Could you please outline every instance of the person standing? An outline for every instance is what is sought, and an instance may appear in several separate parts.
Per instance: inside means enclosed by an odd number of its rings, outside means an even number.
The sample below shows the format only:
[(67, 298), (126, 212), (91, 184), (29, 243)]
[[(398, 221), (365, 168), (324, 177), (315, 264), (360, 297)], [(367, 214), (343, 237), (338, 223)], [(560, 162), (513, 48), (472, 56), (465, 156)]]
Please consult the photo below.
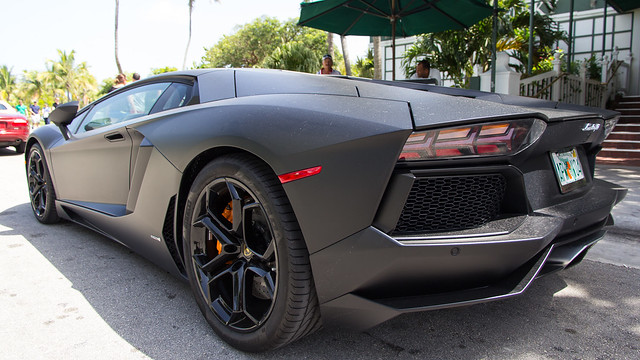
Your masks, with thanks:
[(33, 101), (32, 105), (30, 105), (29, 110), (30, 117), (31, 121), (31, 128), (37, 128), (40, 124), (40, 107), (38, 106), (36, 101)]
[(430, 68), (431, 68), (430, 64), (428, 60), (425, 59), (418, 62), (416, 68), (416, 73), (415, 73), (417, 78), (429, 78), (430, 76)]
[(49, 118), (50, 112), (51, 114), (52, 108), (48, 105), (50, 104), (45, 103), (45, 105), (43, 109), (42, 110), (42, 116), (46, 125), (47, 125), (50, 123)]
[(333, 64), (332, 56), (329, 54), (327, 54), (323, 56), (322, 61), (322, 67), (317, 73), (317, 74), (330, 75), (341, 75), (341, 73), (337, 70), (332, 68)]
[(26, 117), (27, 115), (27, 108), (24, 104), (22, 100), (19, 100), (19, 104), (16, 107), (16, 111)]
[(123, 74), (118, 74), (116, 77), (115, 84), (111, 87), (112, 88), (108, 91), (111, 92), (120, 88), (126, 85), (126, 76)]

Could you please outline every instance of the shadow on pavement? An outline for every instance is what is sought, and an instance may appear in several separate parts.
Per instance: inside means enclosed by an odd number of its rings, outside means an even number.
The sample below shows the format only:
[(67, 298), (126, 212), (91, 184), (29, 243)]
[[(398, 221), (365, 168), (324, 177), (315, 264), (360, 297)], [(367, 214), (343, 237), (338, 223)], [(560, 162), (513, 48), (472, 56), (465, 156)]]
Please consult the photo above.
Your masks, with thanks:
[(141, 352), (154, 359), (246, 358), (269, 359), (349, 359), (428, 358), (449, 359), (582, 358), (637, 358), (640, 351), (640, 299), (638, 288), (639, 270), (586, 261), (574, 268), (537, 280), (524, 295), (509, 300), (459, 308), (404, 315), (362, 333), (323, 330), (282, 349), (262, 354), (247, 354), (236, 351), (218, 339), (201, 315), (192, 297), (187, 283), (170, 275), (117, 243), (82, 227), (68, 222), (48, 226), (38, 223), (33, 217), (29, 204), (24, 203), (0, 212), (0, 235), (21, 235), (55, 267), (90, 304), (100, 317), (123, 339)]

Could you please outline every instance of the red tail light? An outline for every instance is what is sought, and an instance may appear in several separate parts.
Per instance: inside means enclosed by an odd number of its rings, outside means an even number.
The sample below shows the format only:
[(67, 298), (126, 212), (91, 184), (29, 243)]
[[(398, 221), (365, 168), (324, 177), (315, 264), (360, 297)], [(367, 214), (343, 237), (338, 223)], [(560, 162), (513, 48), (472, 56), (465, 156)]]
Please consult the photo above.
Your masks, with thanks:
[(466, 157), (489, 156), (504, 156), (513, 155), (525, 149), (539, 139), (546, 127), (546, 123), (538, 119), (524, 119), (485, 124), (479, 124), (442, 129), (417, 132), (412, 133), (406, 142), (399, 159), (408, 161)]

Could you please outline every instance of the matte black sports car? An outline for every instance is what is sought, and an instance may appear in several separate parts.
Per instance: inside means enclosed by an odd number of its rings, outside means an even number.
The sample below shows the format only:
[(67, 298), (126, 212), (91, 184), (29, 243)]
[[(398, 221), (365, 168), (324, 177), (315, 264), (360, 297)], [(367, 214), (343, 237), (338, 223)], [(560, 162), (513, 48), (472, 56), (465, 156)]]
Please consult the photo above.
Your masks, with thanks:
[(521, 294), (536, 277), (576, 264), (604, 233), (612, 207), (624, 197), (626, 190), (592, 177), (600, 144), (616, 122), (617, 113), (519, 98), (405, 82), (385, 82), (265, 70), (212, 69), (172, 73), (139, 81), (110, 94), (78, 111), (76, 102), (62, 105), (51, 114), (52, 125), (35, 130), (28, 140), (26, 154), (29, 191), (34, 215), (42, 223), (53, 223), (62, 218), (89, 227), (133, 249), (178, 276), (188, 278), (198, 306), (217, 334), (230, 344), (245, 351), (260, 351), (281, 346), (316, 330), (323, 324), (340, 324), (363, 330), (403, 313), (470, 304)]

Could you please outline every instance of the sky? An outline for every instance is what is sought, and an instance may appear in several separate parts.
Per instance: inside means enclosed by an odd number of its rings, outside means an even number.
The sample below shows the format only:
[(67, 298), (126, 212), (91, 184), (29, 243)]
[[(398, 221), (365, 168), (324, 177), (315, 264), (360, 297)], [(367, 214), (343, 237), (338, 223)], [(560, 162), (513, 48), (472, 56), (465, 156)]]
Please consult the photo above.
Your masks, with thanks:
[[(47, 60), (59, 60), (58, 49), (68, 52), (75, 50), (76, 63), (86, 62), (90, 71), (100, 82), (117, 74), (114, 47), (115, 0), (2, 0), (2, 44), (0, 48), (0, 66), (7, 65), (14, 76), (20, 78), (25, 70), (45, 71)], [(143, 77), (150, 75), (151, 69), (169, 66), (181, 69), (188, 38), (188, 0), (120, 0), (118, 40), (118, 57), (125, 73), (139, 72)], [(299, 16), (301, 0), (219, 0), (199, 0), (195, 2), (192, 21), (192, 37), (187, 60), (187, 68), (199, 64), (205, 48), (215, 45), (223, 36), (232, 34), (237, 27), (248, 23), (261, 16), (275, 17), (282, 21)], [(368, 37), (348, 36), (349, 52), (352, 62), (366, 55)], [(335, 38), (335, 45), (340, 46), (339, 38)]]

